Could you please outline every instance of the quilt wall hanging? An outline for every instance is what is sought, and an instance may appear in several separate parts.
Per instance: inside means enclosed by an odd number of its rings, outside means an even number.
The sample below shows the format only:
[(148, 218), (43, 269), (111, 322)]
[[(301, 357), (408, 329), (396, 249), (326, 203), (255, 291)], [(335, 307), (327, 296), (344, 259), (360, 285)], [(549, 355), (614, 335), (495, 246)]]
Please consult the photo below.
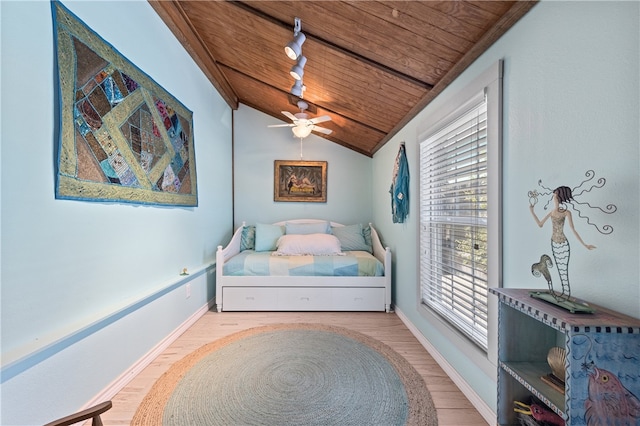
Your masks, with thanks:
[(185, 206), (197, 206), (197, 191), (192, 112), (137, 67), (57, 1), (52, 1), (55, 45), (56, 45), (59, 94), (59, 129), (56, 198), (93, 201)]

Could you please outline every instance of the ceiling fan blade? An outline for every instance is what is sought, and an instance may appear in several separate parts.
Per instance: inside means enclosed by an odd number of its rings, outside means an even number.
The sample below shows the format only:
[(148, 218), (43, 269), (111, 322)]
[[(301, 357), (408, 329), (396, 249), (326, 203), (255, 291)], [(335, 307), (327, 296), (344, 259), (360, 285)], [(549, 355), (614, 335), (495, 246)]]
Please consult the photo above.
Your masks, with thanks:
[(332, 133), (332, 130), (314, 125), (313, 127), (312, 125), (312, 130), (314, 131), (328, 135)]
[(313, 124), (315, 124), (328, 121), (331, 121), (331, 117), (327, 115), (325, 115), (323, 116), (318, 117), (308, 120)]
[(291, 127), (296, 126), (293, 124), (276, 124), (272, 125), (268, 125), (267, 127)]
[(291, 113), (287, 111), (282, 111), (282, 114), (286, 116), (288, 118), (293, 121), (296, 121), (297, 119), (298, 118)]

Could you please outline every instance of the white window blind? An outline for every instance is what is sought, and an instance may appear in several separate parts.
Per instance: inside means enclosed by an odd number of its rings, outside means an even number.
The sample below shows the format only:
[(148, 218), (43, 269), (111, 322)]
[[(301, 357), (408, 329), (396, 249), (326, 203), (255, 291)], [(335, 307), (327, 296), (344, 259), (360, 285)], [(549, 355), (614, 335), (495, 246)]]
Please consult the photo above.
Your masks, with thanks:
[(487, 350), (487, 164), (487, 104), (486, 97), (483, 92), (468, 103), (468, 107), (455, 114), (436, 132), (428, 136), (420, 145), (420, 287), (421, 301), (456, 327), (478, 345)]

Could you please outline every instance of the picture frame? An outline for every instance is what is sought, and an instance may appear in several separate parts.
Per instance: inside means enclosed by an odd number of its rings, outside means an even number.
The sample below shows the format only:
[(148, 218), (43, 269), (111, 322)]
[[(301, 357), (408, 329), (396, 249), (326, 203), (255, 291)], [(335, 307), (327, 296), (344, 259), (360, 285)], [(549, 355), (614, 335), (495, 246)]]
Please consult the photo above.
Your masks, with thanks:
[(327, 198), (327, 161), (299, 161), (275, 160), (274, 165), (274, 201), (283, 202), (326, 202)]

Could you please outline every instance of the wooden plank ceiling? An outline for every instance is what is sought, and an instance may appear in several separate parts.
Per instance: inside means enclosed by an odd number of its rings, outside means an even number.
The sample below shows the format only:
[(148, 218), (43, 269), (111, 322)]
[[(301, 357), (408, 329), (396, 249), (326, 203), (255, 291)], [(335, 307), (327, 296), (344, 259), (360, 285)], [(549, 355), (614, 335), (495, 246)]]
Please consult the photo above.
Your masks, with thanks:
[(296, 97), (289, 93), (294, 82), (288, 71), (296, 63), (285, 55), (284, 46), (293, 38), (294, 20), (300, 18), (302, 31), (307, 37), (302, 49), (307, 61), (304, 71), (304, 99), (310, 106), (308, 110), (310, 118), (328, 114), (332, 120), (319, 125), (332, 130), (331, 135), (315, 134), (370, 157), (451, 82), (473, 61), (535, 5), (535, 1), (237, 1), (149, 0), (151, 5), (184, 46), (233, 110), (241, 103), (274, 117), (274, 124), (290, 123), (281, 111), (298, 112)]

